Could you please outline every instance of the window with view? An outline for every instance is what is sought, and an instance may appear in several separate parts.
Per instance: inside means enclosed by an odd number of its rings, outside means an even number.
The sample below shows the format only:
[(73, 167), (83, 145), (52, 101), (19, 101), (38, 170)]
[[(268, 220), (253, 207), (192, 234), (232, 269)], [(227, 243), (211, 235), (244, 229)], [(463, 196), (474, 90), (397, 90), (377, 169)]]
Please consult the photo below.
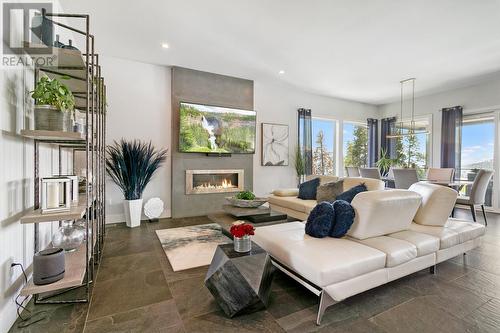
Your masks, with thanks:
[[(495, 119), (494, 114), (485, 114), (465, 115), (463, 119), (461, 146), (460, 168), (457, 173), (457, 178), (468, 181), (473, 181), (479, 169), (493, 169), (494, 157), (495, 123)], [(486, 195), (486, 206), (492, 206), (493, 182), (491, 180)], [(460, 190), (462, 195), (470, 195), (470, 186), (464, 186)]]
[(359, 123), (344, 122), (343, 127), (343, 142), (344, 164), (345, 167), (367, 167), (368, 145), (368, 140), (367, 125)]
[[(429, 155), (430, 145), (430, 125), (429, 120), (424, 119), (422, 120), (415, 120), (414, 127), (415, 131), (415, 135), (405, 135), (401, 137), (395, 138), (395, 160), (393, 164), (398, 167), (409, 168), (416, 168), (420, 178), (424, 178), (428, 168), (430, 153)], [(403, 122), (403, 134), (408, 134), (411, 126), (411, 122)]]
[(335, 161), (336, 121), (327, 119), (313, 118), (312, 121), (312, 143), (313, 155), (312, 172), (316, 175), (331, 175), (335, 174)]

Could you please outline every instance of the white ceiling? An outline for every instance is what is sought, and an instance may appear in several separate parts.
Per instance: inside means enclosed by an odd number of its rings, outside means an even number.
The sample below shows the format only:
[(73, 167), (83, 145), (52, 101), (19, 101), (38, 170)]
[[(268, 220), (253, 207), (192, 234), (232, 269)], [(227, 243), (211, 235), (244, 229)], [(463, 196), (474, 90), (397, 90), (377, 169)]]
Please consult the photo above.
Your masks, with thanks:
[[(374, 1), (362, 0), (146, 0), (139, 1), (109, 0), (60, 0), (66, 12), (89, 13), (91, 17), (91, 27), (96, 36), (96, 46), (100, 53), (149, 63), (180, 66), (253, 79), (273, 77), (314, 93), (375, 104), (380, 104), (399, 100), (399, 80), (413, 76), (417, 78), (416, 87), (418, 94), (422, 95), (477, 83), (500, 73), (500, 0), (378, 0)], [(167, 42), (171, 48), (166, 50), (161, 47), (161, 42)], [(277, 74), (281, 70), (286, 70), (284, 75)]]

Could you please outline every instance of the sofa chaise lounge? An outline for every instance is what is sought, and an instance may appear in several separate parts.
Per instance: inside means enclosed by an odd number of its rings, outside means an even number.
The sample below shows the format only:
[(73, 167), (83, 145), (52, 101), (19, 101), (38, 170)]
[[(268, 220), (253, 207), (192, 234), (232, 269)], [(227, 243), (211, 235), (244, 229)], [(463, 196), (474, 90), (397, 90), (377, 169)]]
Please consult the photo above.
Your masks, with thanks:
[[(302, 220), (306, 220), (311, 210), (316, 206), (317, 202), (316, 200), (303, 200), (297, 197), (298, 193), (298, 189), (290, 189), (286, 190), (275, 190), (272, 195), (269, 196), (268, 201), (271, 209), (297, 219)], [(375, 179), (355, 177), (344, 177), (343, 188), (345, 191), (359, 184), (365, 184), (368, 190), (368, 191), (377, 190), (383, 190), (385, 185), (383, 181)], [(320, 184), (323, 184), (327, 182), (339, 180), (339, 177), (331, 176), (314, 176), (307, 178), (310, 179), (316, 177), (320, 178)]]
[(260, 227), (256, 229), (253, 241), (267, 251), (274, 265), (321, 298), (317, 318), (318, 326), (327, 307), (352, 296), (429, 267), (435, 274), (435, 265), (479, 246), (485, 228), (481, 224), (449, 218), (457, 196), (457, 192), (447, 187), (432, 184), (416, 183), (408, 190), (382, 190), (362, 192), (356, 195), (352, 203), (356, 215), (353, 225), (344, 238), (313, 238), (304, 233), (305, 222), (294, 222)]

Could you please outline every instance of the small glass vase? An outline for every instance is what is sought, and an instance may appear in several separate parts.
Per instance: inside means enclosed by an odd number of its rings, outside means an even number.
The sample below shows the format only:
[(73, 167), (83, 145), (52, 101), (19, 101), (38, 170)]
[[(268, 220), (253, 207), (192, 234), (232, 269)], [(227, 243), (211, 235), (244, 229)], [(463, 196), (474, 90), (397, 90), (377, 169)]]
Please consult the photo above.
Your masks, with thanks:
[(234, 245), (234, 249), (235, 251), (240, 253), (249, 252), (251, 249), (251, 240), (249, 235), (246, 235), (242, 237), (234, 237), (233, 241)]
[(76, 250), (83, 242), (85, 237), (85, 233), (81, 228), (74, 226), (72, 220), (61, 221), (61, 226), (54, 234), (52, 238), (52, 243), (54, 247), (58, 247), (68, 252)]
[[(79, 228), (84, 234), (84, 240), (88, 240), (87, 239), (86, 220), (84, 219), (78, 219), (80, 220), (76, 220), (73, 225), (77, 228)], [(88, 232), (90, 236), (92, 236), (92, 233), (91, 222), (89, 222), (89, 230)], [(90, 240), (92, 237), (89, 237)]]

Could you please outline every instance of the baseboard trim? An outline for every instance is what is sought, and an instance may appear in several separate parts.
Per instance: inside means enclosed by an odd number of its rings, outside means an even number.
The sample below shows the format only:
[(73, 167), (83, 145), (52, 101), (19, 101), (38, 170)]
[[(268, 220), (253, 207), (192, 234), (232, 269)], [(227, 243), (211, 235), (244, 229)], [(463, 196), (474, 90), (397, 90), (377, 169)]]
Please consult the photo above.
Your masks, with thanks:
[[(106, 217), (106, 224), (110, 224), (121, 223), (125, 222), (125, 217), (123, 213), (119, 213), (121, 214), (107, 214)], [(161, 214), (160, 218), (171, 218), (171, 209), (167, 209)], [(147, 220), (148, 218), (143, 214), (141, 218), (141, 220)]]

